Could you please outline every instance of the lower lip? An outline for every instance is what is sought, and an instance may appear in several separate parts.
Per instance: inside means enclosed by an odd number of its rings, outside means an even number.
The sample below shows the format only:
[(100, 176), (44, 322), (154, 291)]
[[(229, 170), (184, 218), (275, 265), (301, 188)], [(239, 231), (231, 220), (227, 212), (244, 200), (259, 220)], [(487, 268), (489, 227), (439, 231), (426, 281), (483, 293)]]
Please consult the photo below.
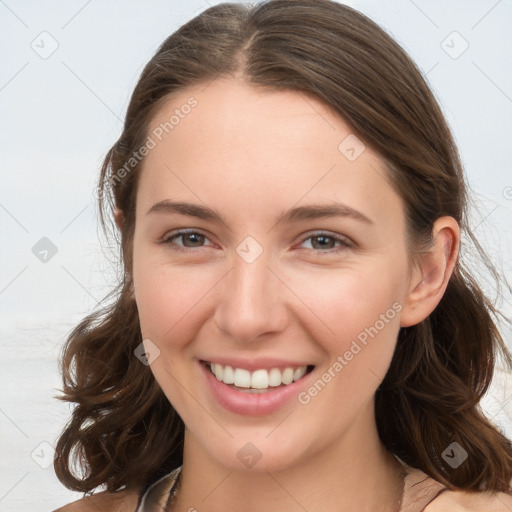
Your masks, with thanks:
[(200, 369), (206, 380), (208, 386), (212, 394), (219, 404), (229, 411), (239, 414), (251, 416), (261, 416), (270, 414), (279, 409), (294, 397), (298, 395), (309, 379), (308, 378), (313, 372), (304, 375), (301, 379), (286, 386), (262, 393), (253, 393), (238, 391), (218, 380), (206, 366), (204, 363), (199, 362)]

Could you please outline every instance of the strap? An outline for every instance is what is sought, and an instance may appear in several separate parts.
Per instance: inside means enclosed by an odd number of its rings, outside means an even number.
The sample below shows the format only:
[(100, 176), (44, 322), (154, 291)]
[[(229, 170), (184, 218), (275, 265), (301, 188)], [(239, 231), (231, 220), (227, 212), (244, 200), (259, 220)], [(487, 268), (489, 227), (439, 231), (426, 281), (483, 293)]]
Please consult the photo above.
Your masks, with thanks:
[(182, 466), (180, 466), (151, 485), (143, 495), (135, 512), (164, 512), (165, 510), (167, 501), (177, 481), (178, 477), (181, 472)]
[(430, 477), (420, 470), (416, 468), (408, 468), (408, 473), (405, 481), (401, 512), (422, 512), (424, 508), (442, 493), (447, 490), (446, 486)]

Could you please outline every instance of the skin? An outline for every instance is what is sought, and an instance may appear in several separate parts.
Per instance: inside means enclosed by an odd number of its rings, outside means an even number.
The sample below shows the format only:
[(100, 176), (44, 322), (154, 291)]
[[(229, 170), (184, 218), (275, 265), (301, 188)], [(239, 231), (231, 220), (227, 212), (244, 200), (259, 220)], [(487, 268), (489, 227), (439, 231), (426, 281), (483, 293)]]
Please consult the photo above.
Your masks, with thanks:
[[(243, 502), (244, 510), (315, 511), (365, 510), (395, 511), (400, 481), (400, 466), (378, 439), (374, 413), (374, 395), (391, 362), (400, 327), (416, 324), (429, 315), (442, 297), (457, 259), (460, 233), (455, 219), (443, 216), (434, 224), (432, 248), (413, 264), (408, 250), (404, 205), (387, 178), (384, 162), (369, 146), (352, 162), (337, 147), (352, 131), (347, 123), (317, 98), (292, 91), (260, 91), (234, 76), (180, 92), (162, 106), (150, 125), (156, 128), (193, 96), (199, 103), (147, 155), (138, 188), (133, 256), (133, 279), (143, 338), (155, 343), (161, 354), (150, 364), (153, 374), (186, 425), (183, 474), (173, 511), (195, 509), (213, 511), (235, 510)], [(307, 362), (316, 366), (310, 379), (318, 380), (361, 333), (395, 305), (401, 308), (350, 362), (306, 406), (295, 399), (272, 414), (256, 417), (237, 414), (221, 408), (200, 378), (197, 361), (207, 356), (270, 357)], [(367, 216), (369, 223), (349, 216), (275, 223), (280, 214), (291, 207), (340, 202)], [(226, 223), (171, 213), (146, 213), (154, 204), (167, 199), (207, 206), (221, 213)], [(250, 235), (263, 251), (253, 263), (247, 263), (235, 249)], [(250, 441), (262, 455), (256, 466), (247, 469), (236, 454)], [(159, 242), (188, 227), (206, 238), (180, 237), (165, 245)], [(341, 237), (349, 245), (318, 237), (319, 229), (327, 236)], [(123, 226), (123, 212), (117, 212), (116, 223)]]

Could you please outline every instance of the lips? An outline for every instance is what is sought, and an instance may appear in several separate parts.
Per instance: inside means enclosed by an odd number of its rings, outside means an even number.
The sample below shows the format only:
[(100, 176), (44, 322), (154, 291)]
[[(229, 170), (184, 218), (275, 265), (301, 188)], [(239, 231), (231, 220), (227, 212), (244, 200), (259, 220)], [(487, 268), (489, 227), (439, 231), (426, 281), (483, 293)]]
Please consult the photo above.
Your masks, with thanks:
[[(272, 360), (277, 366), (260, 361), (242, 365), (238, 362), (230, 361), (233, 365), (197, 359), (198, 367), (209, 396), (224, 409), (236, 414), (252, 416), (261, 416), (274, 413), (299, 396), (300, 392), (309, 386), (315, 374), (313, 365), (306, 365), (286, 363), (282, 366), (283, 361)], [(278, 374), (280, 382), (276, 387), (270, 384), (277, 384)], [(243, 385), (236, 387), (235, 382)], [(252, 387), (253, 384), (262, 387)], [(286, 384), (290, 379), (293, 374), (290, 383)], [(293, 380), (296, 375), (298, 380)], [(225, 359), (222, 363), (228, 363)], [(252, 366), (251, 370), (246, 366)]]

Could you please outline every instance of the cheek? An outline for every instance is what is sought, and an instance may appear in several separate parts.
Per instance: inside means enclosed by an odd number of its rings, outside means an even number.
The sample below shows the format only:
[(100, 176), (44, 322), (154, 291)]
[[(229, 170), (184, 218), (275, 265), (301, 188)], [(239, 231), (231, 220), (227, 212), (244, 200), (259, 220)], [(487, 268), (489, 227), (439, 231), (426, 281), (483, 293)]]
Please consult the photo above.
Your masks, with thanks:
[[(369, 337), (368, 330), (375, 337), (382, 334), (381, 338), (392, 337), (398, 332), (402, 295), (399, 281), (389, 272), (382, 272), (377, 266), (375, 269), (368, 268), (363, 272), (353, 269), (346, 271), (329, 271), (315, 276), (303, 282), (298, 294), (315, 315), (308, 315), (317, 325), (323, 325), (325, 334), (321, 337), (329, 342), (330, 353), (333, 349), (344, 350), (353, 339), (360, 339), (364, 344), (365, 334)], [(315, 327), (315, 332), (319, 333), (319, 327)]]
[(308, 421), (315, 422), (314, 417), (324, 417), (326, 408), (333, 408), (344, 413), (337, 416), (326, 430), (334, 435), (337, 430), (348, 421), (369, 401), (384, 378), (392, 359), (400, 326), (400, 312), (402, 308), (399, 294), (392, 280), (382, 278), (377, 284), (367, 277), (347, 277), (343, 279), (325, 279), (325, 287), (311, 289), (311, 303), (316, 314), (328, 328), (320, 328), (317, 319), (313, 320), (306, 327), (326, 353), (327, 357), (318, 373), (318, 380), (298, 398), (301, 403), (311, 407)]
[[(303, 397), (305, 403), (314, 402), (313, 407), (320, 415), (322, 408), (332, 404), (337, 404), (347, 412), (356, 410), (374, 395), (376, 389), (385, 376), (392, 359), (400, 326), (400, 312), (402, 308), (401, 284), (398, 278), (390, 270), (383, 272), (380, 265), (373, 268), (369, 264), (364, 271), (331, 272), (312, 280), (303, 286), (300, 296), (307, 297), (308, 303), (316, 315), (307, 315), (308, 321), (302, 324), (303, 328), (309, 331), (317, 344), (321, 346), (327, 356), (319, 372), (320, 382)], [(322, 382), (328, 382), (326, 393), (319, 391), (324, 389)]]
[(208, 269), (187, 269), (166, 265), (161, 262), (153, 262), (149, 259), (145, 261), (141, 258), (138, 264), (134, 264), (134, 278), (137, 304), (142, 334), (144, 338), (154, 339), (157, 344), (167, 344), (171, 341), (180, 345), (188, 341), (187, 330), (198, 324), (201, 320), (198, 315), (204, 314), (205, 296), (217, 280)]
[(182, 268), (168, 266), (159, 262), (144, 261), (140, 259), (138, 265), (134, 265), (134, 277), (136, 296), (142, 339), (150, 339), (159, 349), (158, 357), (150, 364), (151, 371), (162, 389), (181, 417), (188, 418), (190, 393), (195, 396), (195, 380), (191, 379), (190, 368), (182, 362), (194, 354), (187, 352), (193, 348), (192, 341), (197, 337), (198, 329), (207, 319), (209, 314), (205, 307), (207, 296), (205, 296), (212, 286), (212, 276), (208, 279), (207, 272), (200, 272), (198, 267), (188, 272)]

